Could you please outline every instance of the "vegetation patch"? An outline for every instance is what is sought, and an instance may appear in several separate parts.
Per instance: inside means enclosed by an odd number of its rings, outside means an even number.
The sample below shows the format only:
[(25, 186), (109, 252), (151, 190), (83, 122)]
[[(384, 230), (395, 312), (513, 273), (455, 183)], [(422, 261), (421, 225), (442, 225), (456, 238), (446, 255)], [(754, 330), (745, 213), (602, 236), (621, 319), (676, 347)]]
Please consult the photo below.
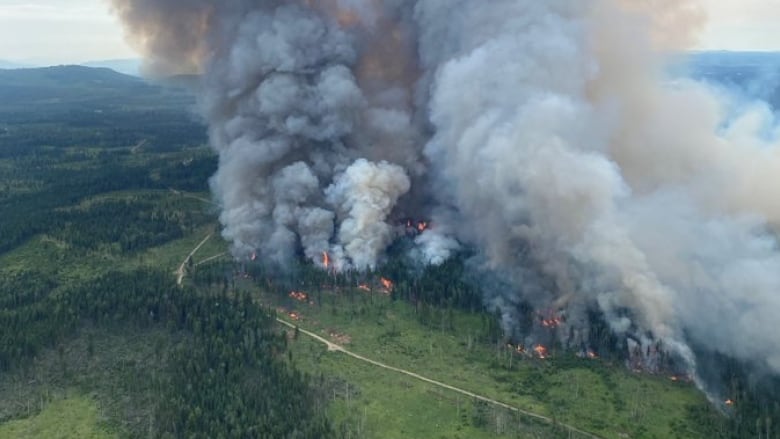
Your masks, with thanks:
[(69, 397), (69, 398), (53, 401), (46, 406), (44, 410), (35, 416), (27, 419), (19, 420), (0, 425), (0, 438), (13, 439), (114, 439), (119, 437), (106, 428), (101, 418), (97, 404), (91, 399), (84, 397)]

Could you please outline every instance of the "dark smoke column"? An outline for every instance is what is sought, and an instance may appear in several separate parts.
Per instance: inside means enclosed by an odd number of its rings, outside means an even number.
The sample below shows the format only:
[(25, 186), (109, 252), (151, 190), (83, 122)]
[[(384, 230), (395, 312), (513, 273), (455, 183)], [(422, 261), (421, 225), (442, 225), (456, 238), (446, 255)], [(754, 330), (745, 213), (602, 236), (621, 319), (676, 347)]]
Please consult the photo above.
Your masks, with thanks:
[[(114, 0), (115, 8), (127, 26), (129, 34), (148, 56), (148, 68), (153, 74), (202, 73), (201, 109), (209, 124), (211, 143), (220, 156), (220, 166), (211, 186), (223, 209), (220, 218), (237, 259), (257, 252), (264, 259), (284, 265), (300, 251), (317, 263), (326, 252), (337, 269), (374, 267), (394, 235), (387, 221), (400, 198), (410, 191), (411, 178), (423, 173), (416, 131), (412, 124), (410, 84), (414, 82), (414, 60), (394, 9), (370, 1), (188, 1)], [(389, 43), (385, 33), (389, 31), (398, 31)]]

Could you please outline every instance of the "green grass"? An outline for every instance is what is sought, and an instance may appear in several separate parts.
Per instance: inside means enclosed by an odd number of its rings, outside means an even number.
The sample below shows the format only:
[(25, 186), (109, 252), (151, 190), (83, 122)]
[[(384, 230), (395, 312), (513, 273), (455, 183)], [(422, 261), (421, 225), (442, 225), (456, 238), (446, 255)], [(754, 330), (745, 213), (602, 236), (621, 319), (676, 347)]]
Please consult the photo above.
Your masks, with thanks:
[(195, 261), (227, 251), (227, 245), (217, 231), (217, 225), (208, 205), (196, 199), (183, 197), (168, 191), (125, 191), (101, 194), (87, 199), (74, 206), (69, 206), (64, 209), (85, 209), (96, 202), (115, 201), (150, 200), (161, 204), (168, 203), (172, 213), (187, 211), (199, 212), (205, 219), (205, 224), (194, 228), (184, 237), (135, 254), (128, 255), (117, 250), (109, 243), (83, 254), (74, 255), (74, 250), (66, 243), (47, 235), (39, 235), (29, 240), (24, 244), (6, 253), (0, 254), (0, 273), (9, 273), (25, 271), (33, 268), (58, 275), (64, 283), (79, 282), (95, 278), (100, 274), (112, 269), (129, 270), (145, 266), (164, 267), (173, 273), (193, 248), (209, 234), (213, 233), (212, 237), (196, 255)]
[[(556, 353), (552, 359), (540, 360), (512, 354), (503, 346), (491, 346), (481, 341), (482, 322), (479, 316), (456, 312), (452, 313), (453, 324), (427, 326), (420, 323), (412, 306), (402, 302), (394, 302), (384, 296), (359, 293), (341, 295), (323, 294), (321, 306), (303, 305), (287, 299), (264, 294), (262, 299), (289, 309), (296, 308), (303, 316), (300, 326), (332, 339), (331, 333), (349, 336), (347, 349), (377, 361), (414, 372), (514, 406), (550, 417), (607, 438), (685, 438), (706, 437), (706, 429), (688, 416), (690, 407), (709, 408), (706, 398), (690, 384), (672, 382), (666, 377), (632, 373), (620, 364), (578, 358), (566, 353)], [(416, 419), (439, 407), (447, 405), (449, 414), (438, 413), (434, 418), (443, 420), (451, 434), (458, 432), (457, 395), (445, 390), (439, 403), (417, 384), (394, 395), (393, 389), (399, 389), (403, 377), (378, 378), (385, 373), (367, 364), (357, 364), (337, 353), (324, 354), (299, 341), (291, 346), (299, 364), (307, 371), (339, 377), (364, 391), (361, 401), (366, 405), (367, 424), (378, 426), (369, 437), (394, 438), (397, 431), (416, 431)], [(389, 425), (381, 413), (395, 413)], [(433, 437), (417, 432), (406, 437)], [(438, 322), (435, 310), (431, 320)], [(355, 415), (350, 408), (345, 413)]]
[(42, 412), (31, 418), (14, 421), (0, 425), (0, 439), (106, 439), (117, 438), (116, 434), (110, 432), (103, 424), (97, 404), (91, 399), (84, 397), (73, 397), (52, 402)]
[(17, 368), (0, 374), (0, 429), (18, 420), (33, 419), (40, 413), (44, 413), (51, 402), (89, 395), (90, 400), (96, 402), (101, 409), (101, 425), (126, 437), (148, 437), (150, 427), (156, 422), (155, 409), (159, 396), (166, 384), (171, 352), (181, 343), (187, 340), (187, 335), (182, 333), (172, 333), (162, 328), (144, 328), (120, 326), (113, 328), (97, 328), (85, 327), (72, 337), (62, 342), (55, 347), (42, 350), (22, 368)]
[(330, 417), (336, 424), (343, 424), (350, 437), (398, 439), (413, 438), (492, 438), (497, 436), (523, 438), (541, 437), (552, 438), (555, 431), (547, 425), (537, 423), (502, 409), (478, 403), (467, 397), (397, 373), (369, 365), (340, 353), (328, 353), (323, 345), (302, 335), (291, 346), (294, 364), (316, 377), (322, 374), (324, 378), (321, 388), (328, 403)]
[(215, 232), (216, 224), (210, 224), (196, 229), (189, 235), (181, 239), (170, 242), (161, 246), (150, 249), (140, 254), (126, 263), (133, 267), (146, 266), (152, 266), (163, 267), (170, 270), (172, 274), (181, 264), (193, 249), (210, 234), (214, 234), (194, 256), (194, 261), (208, 257), (218, 253), (226, 251), (227, 247), (221, 239), (217, 231)]
[[(166, 351), (180, 336), (138, 328), (130, 328), (114, 333), (97, 332), (88, 328), (54, 348), (44, 350), (22, 367), (0, 374), (0, 438), (100, 438), (117, 436), (104, 434), (106, 422), (117, 433), (133, 432), (135, 437), (144, 437), (154, 419), (153, 413), (160, 386), (166, 375)], [(204, 237), (216, 230), (216, 222), (206, 203), (165, 191), (121, 191), (102, 194), (87, 198), (69, 209), (84, 209), (95, 203), (111, 200), (143, 199), (164, 205), (172, 215), (180, 211), (197, 212), (208, 220), (186, 232), (184, 237), (138, 253), (126, 254), (107, 245), (86, 252), (73, 249), (70, 245), (47, 235), (38, 235), (12, 250), (0, 255), (0, 277), (33, 271), (56, 279), (55, 295), (62, 288), (87, 283), (112, 269), (128, 271), (143, 267), (166, 268), (171, 274), (171, 284), (175, 282), (174, 272), (189, 253)], [(219, 253), (226, 250), (227, 246), (217, 232), (197, 255), (205, 258), (209, 252)], [(92, 421), (98, 403), (107, 418), (99, 423)], [(66, 434), (62, 436), (53, 435), (54, 431)], [(83, 413), (74, 416), (73, 409)]]

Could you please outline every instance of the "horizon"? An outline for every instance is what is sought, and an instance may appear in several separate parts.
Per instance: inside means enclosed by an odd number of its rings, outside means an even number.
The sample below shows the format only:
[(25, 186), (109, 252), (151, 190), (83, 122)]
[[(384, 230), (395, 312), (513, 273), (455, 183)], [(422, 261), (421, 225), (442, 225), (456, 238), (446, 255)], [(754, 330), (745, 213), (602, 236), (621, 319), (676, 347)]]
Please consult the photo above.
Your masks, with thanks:
[[(70, 0), (66, 6), (58, 0), (6, 0), (0, 7), (0, 60), (33, 66), (80, 64), (96, 61), (140, 60), (142, 56), (127, 43), (121, 25), (106, 0)], [(709, 18), (708, 23), (698, 35), (699, 44), (685, 52), (757, 52), (768, 53), (780, 51), (780, 9), (773, 6), (773, 0), (702, 0)]]

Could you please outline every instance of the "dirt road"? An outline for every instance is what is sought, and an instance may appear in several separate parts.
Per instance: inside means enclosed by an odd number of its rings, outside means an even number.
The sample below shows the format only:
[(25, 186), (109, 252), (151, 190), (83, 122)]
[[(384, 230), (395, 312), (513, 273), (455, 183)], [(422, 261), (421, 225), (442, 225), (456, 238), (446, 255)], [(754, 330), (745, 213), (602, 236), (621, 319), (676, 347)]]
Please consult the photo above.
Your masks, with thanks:
[[(593, 439), (602, 439), (601, 437), (566, 424), (558, 422), (549, 417), (521, 409), (507, 404), (454, 386), (431, 379), (410, 371), (394, 367), (365, 357), (350, 351), (314, 333), (303, 329), (298, 326), (299, 332), (326, 345), (329, 351), (342, 353), (353, 358), (368, 364), (408, 376), (427, 383), (494, 405), (522, 415), (542, 421), (549, 424), (556, 424), (569, 431)], [(296, 325), (282, 319), (276, 318), (277, 322), (288, 327), (295, 329)]]
[(176, 272), (177, 278), (177, 285), (181, 285), (185, 274), (187, 264), (191, 259), (197, 252), (214, 234), (210, 234), (193, 249), (185, 259), (179, 267)]
[(207, 263), (220, 258), (224, 256), (228, 255), (228, 252), (222, 252), (222, 253), (206, 258), (202, 260), (195, 264), (196, 267)]

